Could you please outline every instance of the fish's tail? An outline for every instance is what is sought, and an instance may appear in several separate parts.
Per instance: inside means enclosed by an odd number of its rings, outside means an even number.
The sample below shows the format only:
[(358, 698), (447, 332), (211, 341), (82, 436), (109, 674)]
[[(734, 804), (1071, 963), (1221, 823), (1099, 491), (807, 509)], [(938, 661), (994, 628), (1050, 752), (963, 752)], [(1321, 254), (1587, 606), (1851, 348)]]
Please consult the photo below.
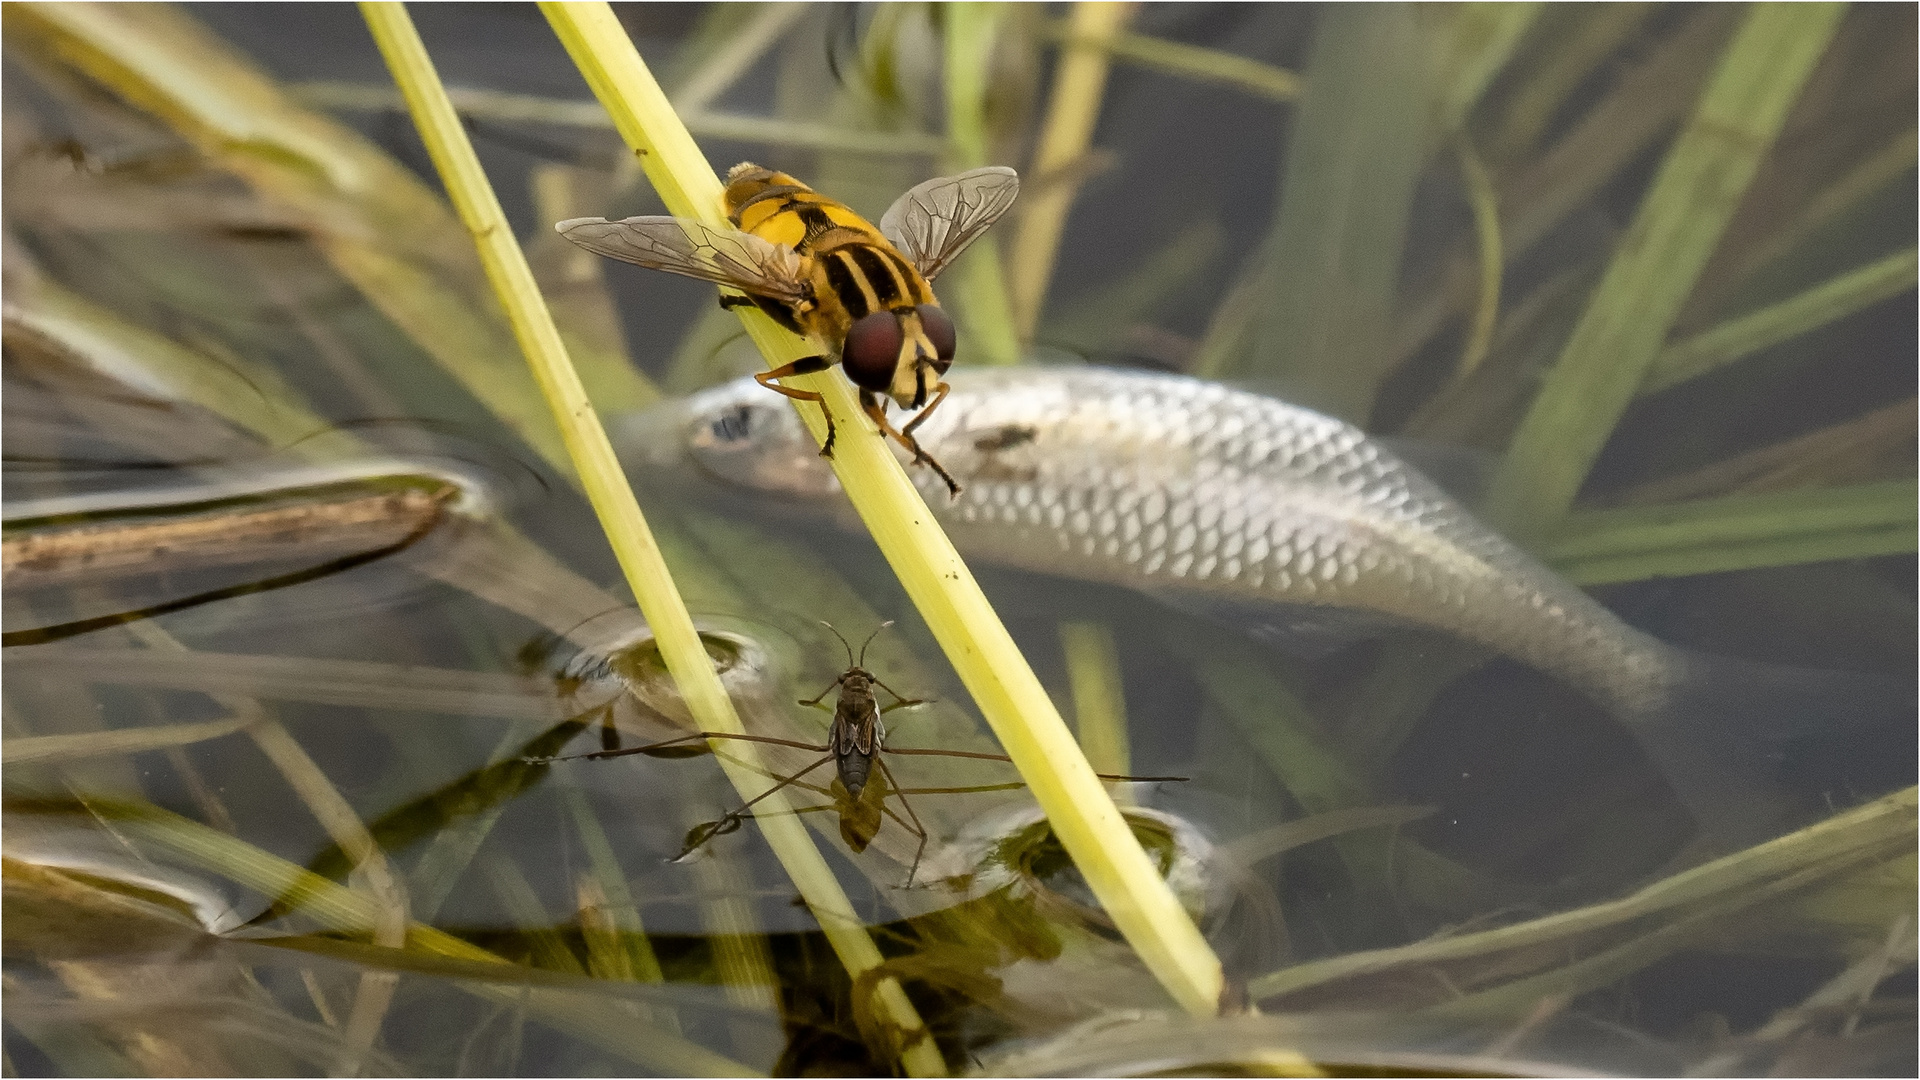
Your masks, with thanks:
[(1920, 685), (1913, 679), (1887, 675), (1789, 667), (1718, 655), (1687, 654), (1665, 703), (1634, 721), (1636, 735), (1694, 818), (1707, 845), (1724, 853), (1764, 841), (1800, 824), (1823, 807), (1847, 805), (1913, 781)]

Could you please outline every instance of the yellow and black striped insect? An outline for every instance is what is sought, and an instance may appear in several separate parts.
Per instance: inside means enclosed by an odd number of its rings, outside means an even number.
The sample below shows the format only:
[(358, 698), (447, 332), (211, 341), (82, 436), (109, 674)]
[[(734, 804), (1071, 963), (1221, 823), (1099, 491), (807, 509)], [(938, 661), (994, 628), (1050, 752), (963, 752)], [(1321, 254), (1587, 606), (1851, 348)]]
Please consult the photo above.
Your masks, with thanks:
[[(931, 290), (930, 282), (1012, 205), (1019, 188), (1017, 173), (1005, 167), (989, 167), (923, 182), (899, 198), (875, 227), (846, 205), (820, 194), (790, 175), (744, 162), (730, 171), (723, 203), (736, 232), (715, 230), (691, 220), (662, 216), (570, 219), (555, 226), (569, 240), (597, 254), (726, 286), (746, 295), (721, 294), (722, 307), (754, 304), (788, 329), (807, 337), (820, 352), (755, 376), (768, 389), (820, 405), (828, 427), (821, 454), (830, 458), (836, 435), (834, 420), (820, 393), (779, 385), (778, 379), (824, 371), (838, 361), (859, 389), (863, 409), (879, 427), (937, 473), (956, 496), (960, 485), (918, 445), (913, 433), (949, 391), (942, 377), (954, 359), (956, 331)], [(919, 414), (898, 430), (888, 421), (880, 394)]]

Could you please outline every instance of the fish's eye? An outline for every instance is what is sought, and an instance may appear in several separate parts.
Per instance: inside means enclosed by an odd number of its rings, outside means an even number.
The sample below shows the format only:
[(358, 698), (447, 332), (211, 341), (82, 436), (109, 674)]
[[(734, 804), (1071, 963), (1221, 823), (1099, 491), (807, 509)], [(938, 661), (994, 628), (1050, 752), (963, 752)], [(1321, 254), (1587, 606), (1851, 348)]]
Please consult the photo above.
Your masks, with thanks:
[(956, 333), (953, 323), (940, 307), (930, 304), (922, 304), (917, 307), (923, 330), (936, 351), (936, 367), (943, 373), (952, 362), (956, 347)]
[(751, 407), (745, 404), (740, 404), (724, 412), (712, 422), (711, 429), (714, 436), (720, 440), (729, 442), (746, 440), (750, 432), (752, 412)]
[(885, 391), (892, 383), (904, 338), (898, 319), (891, 311), (878, 311), (865, 316), (854, 322), (845, 339), (842, 350), (842, 362), (848, 376), (855, 384), (872, 391)]

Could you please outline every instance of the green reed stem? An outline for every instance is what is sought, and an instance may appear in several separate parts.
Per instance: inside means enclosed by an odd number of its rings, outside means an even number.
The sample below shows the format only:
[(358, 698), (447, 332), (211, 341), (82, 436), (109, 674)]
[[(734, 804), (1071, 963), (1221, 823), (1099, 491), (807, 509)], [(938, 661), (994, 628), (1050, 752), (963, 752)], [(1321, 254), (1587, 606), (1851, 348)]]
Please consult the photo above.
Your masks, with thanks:
[[(935, 136), (911, 132), (876, 133), (826, 124), (721, 112), (694, 111), (684, 117), (689, 131), (700, 137), (824, 152), (892, 156), (906, 155), (935, 156), (946, 150), (946, 141)], [(525, 123), (611, 131), (612, 123), (598, 102), (561, 99), (486, 89), (449, 87), (448, 94), (462, 115), (503, 123)], [(337, 111), (376, 111), (405, 108), (404, 100), (391, 88), (347, 82), (315, 81), (290, 86), (290, 94), (307, 105)]]
[(1430, 88), (1428, 146), (1441, 146), (1460, 131), (1489, 86), (1502, 71), (1545, 7), (1537, 2), (1510, 2), (1420, 6), (1416, 13), (1425, 22)]
[[(939, 8), (944, 20), (944, 65), (948, 136), (948, 161), (958, 171), (990, 164), (993, 147), (986, 106), (992, 75), (992, 58), (1003, 12), (999, 3), (959, 0)], [(957, 309), (964, 332), (961, 361), (1007, 366), (1019, 362), (1022, 352), (1007, 276), (1001, 261), (997, 236), (988, 233), (975, 242), (945, 276), (959, 302)]]
[(1911, 479), (1831, 488), (1731, 496), (1663, 505), (1579, 512), (1564, 518), (1557, 537), (1546, 545), (1546, 558), (1571, 580), (1585, 585), (1911, 552), (1917, 547), (1915, 517), (1920, 511), (1920, 498)]
[(1664, 349), (1651, 366), (1638, 392), (1654, 393), (1686, 381), (1914, 288), (1920, 273), (1920, 251), (1910, 247), (1822, 283), (1779, 302), (1728, 321)]
[(1123, 28), (1133, 5), (1109, 0), (1082, 0), (1073, 6), (1070, 23), (1072, 33), (1057, 64), (1046, 117), (1040, 132), (1031, 170), (1039, 189), (1029, 193), (1021, 212), (1007, 272), (1007, 285), (1014, 308), (1015, 329), (1021, 341), (1032, 341), (1053, 273), (1061, 237), (1078, 185), (1071, 182), (1046, 183), (1080, 161), (1089, 150), (1108, 75), (1108, 57), (1101, 44)]
[(1490, 491), (1487, 508), (1491, 520), (1523, 538), (1537, 537), (1564, 514), (1644, 376), (1805, 82), (1837, 27), (1845, 6), (1826, 4), (1785, 5), (1761, 4), (1750, 8), (1689, 121), (1663, 163), (1583, 316), (1514, 437)]
[[(849, 383), (832, 371), (795, 382), (822, 393), (843, 429), (832, 464), (850, 500), (992, 728), (1110, 916), (1176, 1001), (1195, 1014), (1213, 1015), (1223, 980), (1218, 960), (1149, 860), (1073, 740), (1071, 733), (947, 538), (941, 533), (900, 466), (861, 413)], [(716, 227), (729, 227), (722, 212), (720, 184), (605, 4), (550, 3), (542, 9), (641, 161), (671, 211)], [(743, 308), (738, 313), (771, 366), (812, 353), (809, 343), (782, 330), (763, 314)], [(825, 436), (818, 408), (798, 410), (817, 441)]]
[(1399, 970), (1420, 971), (1429, 978), (1446, 963), (1507, 954), (1523, 960), (1529, 951), (1539, 951), (1543, 959), (1528, 965), (1557, 961), (1585, 935), (1647, 918), (1677, 913), (1683, 916), (1688, 908), (1710, 904), (1814, 867), (1830, 873), (1881, 857), (1890, 845), (1913, 842), (1916, 789), (1907, 788), (1793, 833), (1655, 882), (1629, 896), (1488, 931), (1433, 939), (1400, 947), (1362, 952), (1299, 964), (1252, 980), (1249, 989), (1255, 1000), (1276, 997), (1349, 979)]
[(1104, 49), (1116, 60), (1157, 72), (1194, 81), (1223, 84), (1273, 101), (1292, 101), (1301, 94), (1301, 78), (1295, 73), (1236, 54), (1137, 33), (1120, 33), (1109, 37), (1088, 35), (1067, 19), (1047, 25), (1044, 32), (1066, 46)]
[(1316, 27), (1308, 80), (1289, 135), (1278, 212), (1261, 257), (1266, 260), (1266, 290), (1259, 300), (1250, 346), (1222, 375), (1284, 378), (1290, 400), (1364, 424), (1392, 358), (1388, 331), (1397, 297), (1402, 253), (1416, 183), (1424, 164), (1428, 100), (1419, 23), (1408, 5), (1384, 3), (1327, 7)]
[(1458, 156), (1473, 215), (1478, 243), (1480, 286), (1479, 295), (1455, 378), (1465, 378), (1477, 370), (1491, 348), (1500, 307), (1504, 260), (1497, 192), (1481, 158), (1464, 136), (1459, 143)]
[(1600, 64), (1613, 55), (1650, 14), (1654, 4), (1623, 2), (1582, 6), (1558, 11), (1555, 16), (1579, 20), (1544, 43), (1547, 57), (1508, 98), (1486, 144), (1494, 156), (1502, 160), (1514, 159), (1533, 150), (1559, 109)]

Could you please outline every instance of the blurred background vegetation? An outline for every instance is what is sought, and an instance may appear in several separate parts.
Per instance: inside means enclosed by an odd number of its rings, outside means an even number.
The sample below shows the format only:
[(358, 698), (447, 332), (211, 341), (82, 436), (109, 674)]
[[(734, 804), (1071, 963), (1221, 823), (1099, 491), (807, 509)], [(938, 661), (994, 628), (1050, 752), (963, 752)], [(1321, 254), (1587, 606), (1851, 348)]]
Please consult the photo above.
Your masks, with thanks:
[[(608, 715), (637, 739), (674, 730), (657, 663), (596, 663), (637, 630), (533, 386), (357, 12), (347, 5), (8, 5), (4, 8), (7, 543), (184, 487), (232, 499), (235, 477), (384, 456), (457, 460), (505, 503), (503, 515), (449, 516), (404, 557), (42, 645), (11, 637), (269, 577), (412, 535), (349, 530), (204, 566), (41, 581), (7, 555), (7, 1068), (10, 1073), (877, 1073), (899, 1050), (753, 843), (664, 867), (688, 828), (726, 808), (708, 763), (643, 759), (549, 775), (523, 765)], [(871, 215), (920, 178), (990, 162), (1022, 170), (1023, 202), (940, 286), (962, 327), (962, 364), (1098, 362), (1224, 378), (1464, 457), (1488, 517), (1640, 627), (1681, 645), (1782, 664), (1909, 677), (1915, 648), (1915, 15), (1912, 5), (959, 5), (626, 5), (620, 16), (717, 168), (745, 158), (789, 171)], [(1140, 771), (1192, 771), (1195, 792), (1170, 805), (1224, 842), (1190, 902), (1265, 1017), (1180, 1026), (1132, 1050), (1099, 1024), (1164, 1000), (1042, 851), (1012, 885), (953, 894), (897, 889), (912, 840), (885, 832), (867, 857), (845, 857), (829, 814), (808, 815), (956, 1071), (1258, 1067), (1276, 1047), (1339, 1063), (1425, 1053), (1426, 1068), (1582, 1066), (1632, 1072), (1912, 1074), (1913, 739), (1789, 751), (1807, 832), (1695, 867), (1684, 815), (1617, 726), (1545, 679), (1420, 640), (1295, 661), (1130, 596), (988, 573), (985, 582), (1044, 679), (1085, 729), (1108, 687)], [(554, 219), (661, 210), (534, 7), (448, 4), (413, 10), (602, 413), (624, 413), (752, 369), (759, 359), (704, 285), (599, 263), (551, 234)], [(869, 665), (906, 694), (943, 699), (910, 721), (913, 745), (992, 748), (927, 634), (866, 545), (768, 526), (665, 491), (645, 502), (693, 610), (766, 650), (728, 682), (759, 724), (806, 737), (806, 717), (779, 704), (834, 677), (841, 654), (816, 617), (856, 633), (895, 617)], [(999, 795), (918, 800), (940, 836), (990, 816)], [(945, 762), (910, 783), (993, 783), (1006, 775)], [(387, 471), (346, 485), (352, 499), (425, 483)]]

